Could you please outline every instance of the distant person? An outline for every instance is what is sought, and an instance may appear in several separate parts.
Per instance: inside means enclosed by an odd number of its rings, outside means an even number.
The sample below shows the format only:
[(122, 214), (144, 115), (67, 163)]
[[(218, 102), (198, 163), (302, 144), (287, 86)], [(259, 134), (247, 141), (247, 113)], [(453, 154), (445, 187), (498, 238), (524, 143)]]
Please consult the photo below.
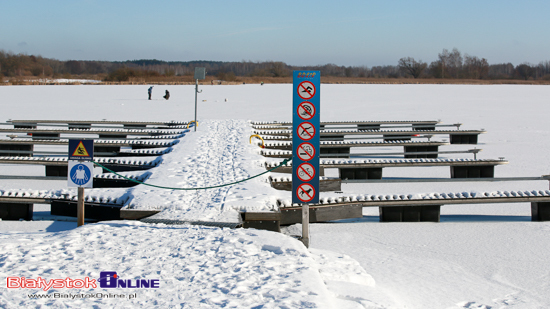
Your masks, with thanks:
[(148, 100), (151, 100), (152, 93), (153, 87), (152, 85), (148, 90)]
[(262, 87), (264, 84), (263, 80), (261, 83)]
[(165, 96), (162, 97), (165, 98), (167, 101), (170, 97), (170, 94), (168, 90), (165, 91)]

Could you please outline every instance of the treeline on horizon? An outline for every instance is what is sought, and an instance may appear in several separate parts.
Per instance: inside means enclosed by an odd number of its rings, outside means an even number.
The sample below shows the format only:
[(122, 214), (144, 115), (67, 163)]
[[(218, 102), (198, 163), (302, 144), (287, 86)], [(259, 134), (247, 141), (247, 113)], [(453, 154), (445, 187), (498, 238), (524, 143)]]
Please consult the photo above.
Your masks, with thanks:
[(107, 61), (87, 61), (75, 60), (63, 61), (31, 55), (10, 53), (0, 50), (0, 77), (15, 78), (32, 76), (42, 78), (70, 78), (88, 76), (93, 76), (104, 81), (122, 82), (129, 81), (147, 81), (152, 79), (184, 77), (193, 77), (195, 67), (205, 67), (208, 76), (215, 77), (220, 80), (234, 81), (241, 77), (290, 77), (293, 70), (315, 70), (320, 71), (322, 76), (365, 78), (437, 78), (460, 79), (493, 79), (550, 80), (550, 61), (543, 61), (536, 65), (528, 63), (523, 63), (515, 66), (511, 63), (489, 64), (487, 59), (462, 53), (455, 48), (451, 51), (445, 49), (438, 55), (438, 59), (428, 64), (410, 57), (400, 58), (397, 65), (375, 66), (371, 67), (361, 66), (339, 66), (335, 64), (329, 64), (313, 66), (292, 66), (280, 61), (273, 61), (255, 62), (249, 61), (233, 62), (211, 61), (171, 61), (149, 60)]

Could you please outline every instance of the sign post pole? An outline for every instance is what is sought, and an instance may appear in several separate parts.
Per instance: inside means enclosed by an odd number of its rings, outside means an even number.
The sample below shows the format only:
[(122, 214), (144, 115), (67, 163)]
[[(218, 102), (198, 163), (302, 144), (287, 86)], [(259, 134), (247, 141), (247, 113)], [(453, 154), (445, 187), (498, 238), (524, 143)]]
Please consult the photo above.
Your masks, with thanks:
[(302, 236), (301, 240), (306, 247), (307, 248), (309, 248), (309, 205), (304, 203), (303, 205), (302, 203)]
[(85, 191), (84, 187), (78, 187), (78, 193), (77, 212), (77, 226), (81, 226), (84, 225), (84, 220), (85, 216), (84, 209), (84, 191)]
[(301, 205), (302, 209), (302, 235), (301, 240), (307, 248), (309, 245), (310, 238), (309, 231), (309, 204), (319, 203), (319, 182), (320, 126), (320, 71), (293, 71), (293, 134), (292, 139), (293, 151), (292, 164), (293, 168), (292, 185), (292, 202)]
[(195, 67), (194, 79), (196, 80), (195, 95), (195, 109), (194, 128), (195, 133), (197, 129), (197, 95), (203, 91), (199, 91), (198, 88), (198, 80), (201, 79), (205, 79), (205, 68), (203, 67)]

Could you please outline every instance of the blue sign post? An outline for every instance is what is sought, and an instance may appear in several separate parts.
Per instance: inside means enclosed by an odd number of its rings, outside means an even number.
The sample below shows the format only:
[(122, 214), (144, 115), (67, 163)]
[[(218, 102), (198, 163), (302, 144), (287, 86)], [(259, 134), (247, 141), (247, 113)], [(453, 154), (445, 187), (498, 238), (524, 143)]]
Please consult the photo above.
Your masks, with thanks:
[(320, 137), (320, 71), (294, 71), (293, 80), (293, 155), (292, 159), (293, 173), (292, 183), (293, 189), (293, 195), (292, 202), (300, 204), (319, 203), (319, 169)]
[(302, 204), (302, 241), (306, 247), (309, 247), (309, 204), (315, 203), (319, 203), (319, 165), (320, 143), (320, 71), (293, 71), (293, 137), (292, 141), (293, 147), (292, 166), (293, 166), (292, 189), (292, 203)]

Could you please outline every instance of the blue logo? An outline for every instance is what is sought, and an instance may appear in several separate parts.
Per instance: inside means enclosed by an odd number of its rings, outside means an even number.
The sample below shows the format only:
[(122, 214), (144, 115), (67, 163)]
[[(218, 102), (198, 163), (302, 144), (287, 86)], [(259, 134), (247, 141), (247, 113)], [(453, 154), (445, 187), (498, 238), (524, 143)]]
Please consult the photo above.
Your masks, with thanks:
[(116, 272), (100, 272), (100, 277), (98, 280), (99, 283), (101, 288), (116, 288), (117, 284), (117, 277), (118, 277)]
[(86, 165), (82, 164), (77, 164), (75, 165), (74, 165), (70, 172), (70, 176), (72, 181), (77, 185), (83, 185), (89, 182), (91, 178), (91, 172), (90, 170)]
[(123, 279), (119, 278), (117, 272), (111, 271), (104, 271), (100, 273), (100, 277), (98, 280), (100, 288), (159, 288), (159, 279)]

